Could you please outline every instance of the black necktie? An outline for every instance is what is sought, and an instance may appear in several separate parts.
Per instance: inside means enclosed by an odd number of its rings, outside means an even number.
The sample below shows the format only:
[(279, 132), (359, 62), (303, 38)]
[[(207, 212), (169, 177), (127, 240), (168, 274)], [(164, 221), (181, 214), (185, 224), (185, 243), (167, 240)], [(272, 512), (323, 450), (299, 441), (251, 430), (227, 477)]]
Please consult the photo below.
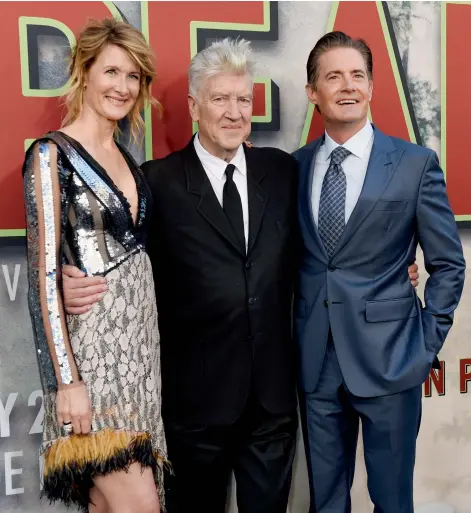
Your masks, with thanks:
[(245, 252), (245, 238), (244, 231), (243, 214), (241, 200), (239, 193), (233, 179), (233, 177), (235, 166), (230, 163), (226, 168), (225, 172), (226, 176), (226, 180), (223, 191), (223, 209), (234, 231), (239, 242), (244, 250)]

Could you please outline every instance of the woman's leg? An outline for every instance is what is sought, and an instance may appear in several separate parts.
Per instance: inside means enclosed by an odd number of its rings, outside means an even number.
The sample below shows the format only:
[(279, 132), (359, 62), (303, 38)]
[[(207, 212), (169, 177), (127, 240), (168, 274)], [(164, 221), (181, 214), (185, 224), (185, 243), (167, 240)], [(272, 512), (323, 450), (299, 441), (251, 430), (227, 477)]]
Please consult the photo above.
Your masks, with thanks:
[(110, 513), (105, 497), (101, 491), (95, 486), (90, 491), (90, 496), (89, 513)]
[(128, 471), (122, 471), (114, 472), (104, 476), (100, 476), (94, 479), (95, 487), (101, 492), (108, 506), (108, 513), (160, 513), (160, 507), (158, 493), (156, 488), (152, 471), (149, 467), (143, 470), (139, 463), (134, 463), (130, 466)]

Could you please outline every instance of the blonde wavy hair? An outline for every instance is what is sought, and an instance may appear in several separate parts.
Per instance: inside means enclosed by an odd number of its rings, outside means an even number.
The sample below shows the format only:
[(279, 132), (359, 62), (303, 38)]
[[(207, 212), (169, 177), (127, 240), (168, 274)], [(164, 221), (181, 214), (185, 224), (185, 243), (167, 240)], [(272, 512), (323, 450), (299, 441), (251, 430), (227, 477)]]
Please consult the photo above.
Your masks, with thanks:
[(69, 69), (70, 75), (70, 85), (64, 99), (67, 113), (63, 121), (63, 126), (67, 125), (76, 120), (82, 112), (83, 104), (84, 83), (88, 71), (101, 51), (108, 45), (113, 44), (123, 49), (132, 60), (139, 66), (141, 73), (139, 94), (135, 104), (127, 117), (130, 124), (131, 135), (136, 142), (142, 140), (144, 124), (141, 114), (142, 109), (149, 104), (156, 106), (160, 112), (161, 106), (151, 95), (151, 85), (156, 75), (153, 52), (141, 32), (128, 23), (118, 21), (114, 19), (90, 20), (78, 37), (76, 45), (72, 51), (71, 60)]

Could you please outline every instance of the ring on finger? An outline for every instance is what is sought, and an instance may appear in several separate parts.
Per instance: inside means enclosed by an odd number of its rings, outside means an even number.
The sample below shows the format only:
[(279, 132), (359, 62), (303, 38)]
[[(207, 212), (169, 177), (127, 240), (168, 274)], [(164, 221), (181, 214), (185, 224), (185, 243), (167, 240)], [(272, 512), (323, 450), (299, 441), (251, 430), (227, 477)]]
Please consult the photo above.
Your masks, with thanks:
[(64, 422), (62, 426), (61, 425), (61, 429), (63, 436), (67, 436), (70, 435), (73, 431), (73, 427), (71, 422)]

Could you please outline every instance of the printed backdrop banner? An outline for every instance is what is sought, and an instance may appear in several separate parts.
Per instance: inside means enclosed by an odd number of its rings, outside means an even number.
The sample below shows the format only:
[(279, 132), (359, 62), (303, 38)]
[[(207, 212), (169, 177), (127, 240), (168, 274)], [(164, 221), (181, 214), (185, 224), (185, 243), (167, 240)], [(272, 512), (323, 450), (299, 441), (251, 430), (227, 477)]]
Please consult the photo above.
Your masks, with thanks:
[[(68, 81), (67, 59), (77, 34), (89, 18), (115, 17), (127, 21), (143, 31), (157, 57), (158, 78), (154, 93), (165, 109), (161, 118), (149, 110), (145, 111), (146, 137), (142, 147), (129, 147), (139, 162), (161, 156), (186, 144), (193, 131), (187, 108), (187, 67), (192, 56), (217, 38), (239, 36), (252, 41), (258, 63), (252, 142), (260, 146), (275, 146), (291, 152), (323, 132), (322, 122), (307, 101), (304, 93), (306, 60), (314, 42), (326, 32), (336, 28), (365, 39), (374, 51), (374, 91), (370, 118), (382, 131), (433, 148), (439, 155), (446, 177), (450, 200), (458, 223), (467, 260), (471, 262), (471, 161), (469, 157), (471, 105), (467, 98), (471, 75), (471, 5), (462, 2), (123, 2), (0, 2), (0, 61), (4, 76), (0, 82), (0, 266), (0, 509), (2, 513), (64, 512), (63, 507), (39, 503), (40, 481), (39, 445), (43, 418), (42, 400), (27, 306), (27, 279), (24, 240), (25, 230), (21, 169), (24, 151), (35, 137), (59, 127), (64, 111), (61, 98)], [(418, 446), (415, 487), (416, 512), (424, 513), (471, 513), (471, 404), (467, 386), (471, 378), (471, 284), (467, 283), (452, 331), (440, 355), (443, 367), (424, 384), (424, 412)], [(307, 513), (309, 497), (302, 439), (298, 445), (289, 513)], [(352, 493), (354, 512), (371, 512), (360, 443), (357, 472)], [(420, 296), (427, 278), (421, 254), (417, 255), (421, 274)], [(233, 488), (230, 512), (236, 512)]]

